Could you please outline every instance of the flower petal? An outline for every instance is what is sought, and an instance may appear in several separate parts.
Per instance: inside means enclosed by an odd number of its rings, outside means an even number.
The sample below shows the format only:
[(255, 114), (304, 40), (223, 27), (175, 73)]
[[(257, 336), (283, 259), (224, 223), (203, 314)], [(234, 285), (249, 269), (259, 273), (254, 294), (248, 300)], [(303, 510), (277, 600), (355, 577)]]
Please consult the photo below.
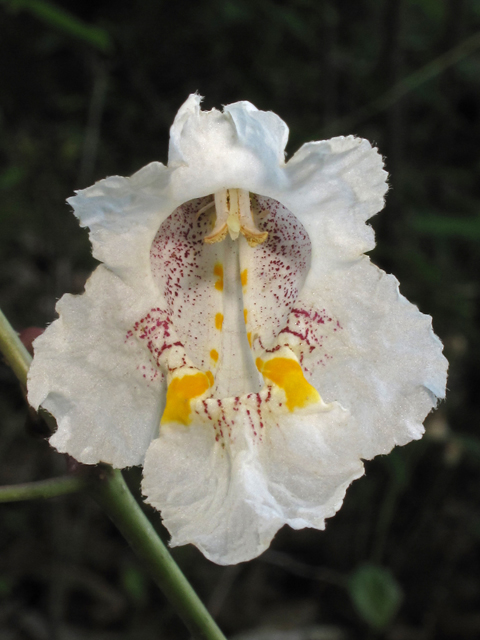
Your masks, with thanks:
[(170, 199), (169, 191), (170, 171), (161, 163), (153, 162), (130, 177), (125, 178), (117, 176), (107, 178), (84, 190), (76, 191), (77, 195), (68, 199), (82, 226), (89, 227), (93, 255), (121, 277), (126, 282), (135, 287), (148, 289), (152, 284), (149, 259), (150, 247), (160, 225), (180, 203)]
[(233, 242), (228, 238), (219, 243), (207, 244), (203, 241), (210, 228), (209, 216), (205, 214), (198, 216), (198, 212), (206, 207), (206, 199), (199, 198), (188, 202), (175, 210), (160, 227), (151, 249), (151, 265), (154, 280), (160, 294), (166, 301), (169, 320), (195, 367), (204, 371), (211, 370), (216, 377), (216, 393), (227, 395), (236, 395), (259, 388), (259, 376), (252, 359), (245, 330), (241, 285), (238, 261), (238, 242)]
[(151, 307), (151, 301), (138, 299), (137, 293), (104, 267), (100, 265), (90, 278), (83, 296), (65, 295), (56, 306), (60, 316), (34, 343), (35, 356), (28, 375), (28, 400), (36, 409), (40, 404), (57, 418), (58, 429), (49, 442), (61, 452), (67, 452), (85, 465), (104, 461), (119, 468), (140, 464), (151, 441), (158, 431), (165, 385), (158, 370), (152, 368), (147, 359), (148, 352), (140, 342), (126, 340), (127, 330)]
[(354, 430), (348, 413), (335, 403), (327, 410), (323, 404), (319, 411), (311, 410), (289, 413), (272, 400), (268, 391), (239, 398), (224, 399), (219, 403), (210, 399), (198, 404), (195, 422), (188, 427), (176, 424), (163, 425), (158, 439), (154, 441), (147, 452), (142, 489), (148, 502), (162, 511), (163, 521), (172, 535), (171, 546), (193, 543), (210, 559), (220, 564), (230, 564), (248, 560), (258, 555), (267, 548), (278, 529), (285, 524), (298, 528), (308, 526), (324, 528), (324, 519), (332, 515), (340, 508), (347, 485), (363, 473), (363, 466), (357, 455), (351, 437)]
[(310, 266), (311, 242), (306, 231), (298, 219), (277, 201), (256, 194), (251, 199), (253, 212), (260, 231), (268, 232), (267, 240), (255, 248), (249, 247), (246, 242), (242, 244), (240, 257), (246, 325), (252, 346), (257, 347), (255, 340), (260, 339), (260, 349), (269, 348), (281, 329), (285, 326), (289, 314), (303, 285)]
[[(446, 374), (448, 364), (442, 353), (442, 344), (432, 331), (431, 318), (421, 313), (399, 293), (397, 279), (374, 266), (366, 256), (344, 269), (331, 269), (328, 278), (319, 278), (316, 287), (304, 288), (294, 307), (300, 315), (296, 318), (297, 331), (309, 333), (303, 345), (303, 366), (326, 402), (338, 401), (356, 417), (358, 428), (358, 456), (369, 459), (375, 455), (388, 453), (394, 445), (403, 445), (411, 440), (420, 438), (424, 431), (422, 423), (428, 413), (445, 394)], [(279, 343), (289, 335), (283, 334), (279, 336)]]
[(365, 225), (365, 221), (383, 208), (387, 174), (383, 169), (382, 159), (378, 152), (365, 140), (350, 136), (334, 138), (328, 141), (314, 142), (303, 145), (287, 164), (285, 170), (289, 183), (289, 190), (278, 197), (282, 204), (295, 214), (306, 229), (312, 242), (312, 262), (316, 266), (309, 276), (314, 280), (329, 270), (332, 260), (353, 259), (374, 247), (374, 233), (370, 226)]
[(325, 529), (325, 519), (334, 515), (342, 505), (347, 487), (364, 473), (363, 465), (359, 457), (355, 438), (356, 428), (352, 416), (335, 402), (332, 410), (325, 413), (295, 412), (278, 420), (277, 428), (265, 430), (264, 438), (259, 449), (259, 457), (268, 482), (269, 491), (281, 509), (283, 521), (294, 529), (313, 527), (319, 529)]
[[(151, 268), (154, 280), (160, 294), (166, 302), (170, 319), (178, 336), (196, 367), (203, 369), (215, 368), (218, 360), (222, 330), (220, 315), (223, 319), (223, 259), (224, 247), (223, 243), (209, 245), (204, 243), (203, 239), (210, 229), (209, 216), (205, 214), (198, 217), (198, 213), (206, 204), (206, 199), (195, 199), (177, 208), (163, 223), (159, 228), (151, 248), (150, 255)], [(216, 359), (211, 356), (213, 350), (217, 354)]]
[(177, 199), (181, 198), (185, 201), (214, 193), (227, 188), (241, 188), (257, 193), (269, 195), (271, 191), (278, 191), (279, 185), (285, 182), (282, 168), (285, 143), (288, 135), (288, 127), (276, 114), (259, 111), (248, 102), (240, 102), (227, 106), (223, 113), (214, 109), (206, 112), (200, 110), (201, 96), (191, 95), (178, 112), (170, 131), (169, 167), (176, 169), (172, 175), (172, 192)]
[(224, 449), (216, 437), (214, 429), (202, 423), (197, 423), (187, 427), (176, 425), (162, 427), (160, 438), (152, 442), (145, 460), (142, 489), (147, 501), (162, 512), (162, 518), (171, 535), (171, 546), (193, 543), (211, 560), (220, 564), (231, 564), (247, 560), (258, 555), (267, 548), (275, 533), (282, 524), (282, 520), (268, 491), (252, 442), (242, 433), (237, 433), (237, 442), (234, 450)]
[(224, 113), (230, 114), (234, 123), (239, 141), (242, 146), (254, 150), (256, 156), (262, 157), (271, 165), (283, 165), (285, 160), (285, 148), (288, 140), (289, 130), (285, 122), (274, 113), (258, 110), (254, 105), (247, 101), (241, 101), (225, 106)]

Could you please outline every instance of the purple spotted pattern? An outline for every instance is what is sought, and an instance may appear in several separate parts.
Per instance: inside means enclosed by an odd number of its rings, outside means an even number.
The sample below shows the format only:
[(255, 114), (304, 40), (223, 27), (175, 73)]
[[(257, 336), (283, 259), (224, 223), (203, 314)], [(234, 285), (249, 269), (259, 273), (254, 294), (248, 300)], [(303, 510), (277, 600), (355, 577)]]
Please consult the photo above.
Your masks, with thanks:
[[(136, 323), (126, 336), (127, 340), (135, 338), (143, 342), (148, 352), (150, 365), (140, 364), (144, 378), (150, 382), (160, 375), (161, 361), (169, 350), (174, 348), (190, 357), (198, 368), (205, 370), (212, 366), (208, 354), (213, 344), (213, 338), (206, 328), (214, 324), (213, 318), (221, 307), (221, 294), (215, 287), (214, 266), (222, 262), (222, 243), (210, 245), (204, 243), (203, 238), (212, 228), (214, 208), (199, 217), (197, 212), (213, 199), (208, 197), (190, 201), (175, 210), (160, 227), (151, 248), (151, 265), (153, 277), (165, 302), (164, 308), (154, 308)], [(252, 209), (256, 224), (260, 230), (269, 232), (268, 239), (254, 249), (243, 244), (241, 255), (241, 269), (248, 268), (248, 278), (244, 293), (244, 305), (248, 312), (248, 324), (256, 333), (254, 349), (271, 353), (287, 345), (294, 350), (308, 378), (316, 366), (323, 365), (332, 357), (324, 350), (325, 339), (342, 328), (339, 322), (324, 310), (309, 309), (296, 302), (310, 265), (311, 244), (307, 232), (295, 216), (275, 200), (252, 194)], [(274, 414), (270, 387), (266, 386), (260, 393), (222, 399), (210, 398), (194, 404), (193, 409), (200, 420), (207, 420), (214, 427), (217, 441), (233, 437), (232, 431), (239, 410), (251, 425), (254, 435), (261, 437), (266, 415), (269, 423)], [(176, 366), (183, 366), (187, 363), (183, 357)]]

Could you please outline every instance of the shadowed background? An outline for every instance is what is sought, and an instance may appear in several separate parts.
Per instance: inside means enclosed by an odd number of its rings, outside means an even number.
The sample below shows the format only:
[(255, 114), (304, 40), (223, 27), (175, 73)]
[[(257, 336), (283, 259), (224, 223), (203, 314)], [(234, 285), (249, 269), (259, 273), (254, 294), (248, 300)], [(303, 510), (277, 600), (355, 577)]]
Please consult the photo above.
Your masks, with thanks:
[[(94, 264), (85, 230), (81, 230), (64, 200), (76, 190), (110, 174), (128, 175), (152, 160), (167, 161), (168, 129), (178, 108), (192, 91), (205, 95), (204, 109), (244, 99), (281, 116), (290, 125), (289, 155), (305, 142), (335, 135), (357, 134), (377, 143), (391, 177), (386, 209), (372, 220), (379, 241), (372, 260), (399, 278), (402, 293), (434, 318), (434, 329), (442, 339), (451, 364), (448, 399), (427, 421), (427, 437), (368, 463), (366, 476), (350, 487), (342, 511), (328, 522), (326, 532), (281, 530), (269, 551), (255, 561), (226, 569), (210, 564), (192, 546), (174, 550), (173, 554), (226, 633), (271, 640), (343, 640), (380, 637), (392, 640), (467, 639), (480, 637), (480, 583), (478, 577), (480, 529), (480, 380), (479, 299), (480, 245), (480, 4), (479, 0), (203, 0), (199, 2), (59, 1), (54, 5), (38, 0), (0, 0), (0, 306), (17, 330), (53, 321), (55, 301), (66, 292), (80, 293)], [(0, 505), (0, 637), (4, 640), (89, 640), (185, 638), (189, 636), (113, 526), (86, 495), (74, 495), (47, 501)], [(13, 373), (0, 366), (0, 485), (36, 480), (66, 473), (66, 459), (49, 448), (31, 419)], [(126, 474), (132, 489), (138, 493), (139, 471)], [(147, 509), (163, 538), (168, 539), (158, 515)]]

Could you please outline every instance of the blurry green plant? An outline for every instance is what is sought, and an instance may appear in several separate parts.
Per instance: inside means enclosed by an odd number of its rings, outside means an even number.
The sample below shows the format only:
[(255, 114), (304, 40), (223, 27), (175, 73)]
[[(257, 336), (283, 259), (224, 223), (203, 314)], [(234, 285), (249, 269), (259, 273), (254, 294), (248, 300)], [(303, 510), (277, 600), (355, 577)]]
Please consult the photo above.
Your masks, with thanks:
[(427, 213), (414, 216), (411, 221), (412, 226), (418, 233), (435, 237), (442, 237), (451, 238), (455, 237), (467, 240), (473, 242), (478, 242), (480, 239), (480, 215), (468, 217), (452, 216), (441, 216), (434, 213)]
[(392, 622), (402, 602), (403, 594), (400, 586), (390, 571), (382, 566), (368, 563), (358, 567), (351, 577), (348, 586), (351, 599), (360, 617), (370, 626), (376, 630), (383, 630)]
[(16, 12), (23, 10), (28, 12), (36, 17), (47, 25), (61, 31), (65, 34), (76, 38), (85, 42), (104, 53), (111, 53), (113, 50), (113, 43), (109, 33), (103, 28), (89, 25), (79, 19), (69, 12), (45, 0), (0, 0), (5, 5), (8, 10)]

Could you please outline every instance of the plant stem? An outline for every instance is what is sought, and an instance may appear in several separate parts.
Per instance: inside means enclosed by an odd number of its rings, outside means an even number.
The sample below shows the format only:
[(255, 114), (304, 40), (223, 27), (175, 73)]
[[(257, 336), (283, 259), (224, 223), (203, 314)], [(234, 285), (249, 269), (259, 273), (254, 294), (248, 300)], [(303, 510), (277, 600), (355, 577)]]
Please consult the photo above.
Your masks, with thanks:
[(72, 476), (63, 476), (42, 481), (32, 482), (7, 486), (0, 486), (0, 503), (14, 502), (42, 498), (49, 498), (76, 492), (85, 489), (86, 483), (84, 479)]
[(7, 363), (12, 369), (19, 380), (24, 386), (26, 385), (27, 373), (32, 359), (30, 355), (17, 334), (8, 321), (0, 309), (0, 351), (4, 356)]
[[(173, 559), (139, 505), (130, 492), (119, 470), (115, 470), (107, 465), (100, 465), (95, 480), (87, 482), (80, 478), (65, 478), (0, 488), (0, 502), (25, 499), (36, 497), (48, 497), (86, 488), (119, 529), (135, 552), (143, 562), (193, 636), (199, 640), (225, 640), (225, 637)], [(26, 384), (28, 370), (31, 358), (18, 336), (0, 310), (0, 350), (22, 384)]]
[(108, 515), (143, 562), (174, 608), (194, 637), (203, 640), (226, 640), (224, 636), (158, 536), (154, 528), (129, 490), (120, 471), (106, 466), (101, 466), (99, 480), (91, 486), (90, 493)]

